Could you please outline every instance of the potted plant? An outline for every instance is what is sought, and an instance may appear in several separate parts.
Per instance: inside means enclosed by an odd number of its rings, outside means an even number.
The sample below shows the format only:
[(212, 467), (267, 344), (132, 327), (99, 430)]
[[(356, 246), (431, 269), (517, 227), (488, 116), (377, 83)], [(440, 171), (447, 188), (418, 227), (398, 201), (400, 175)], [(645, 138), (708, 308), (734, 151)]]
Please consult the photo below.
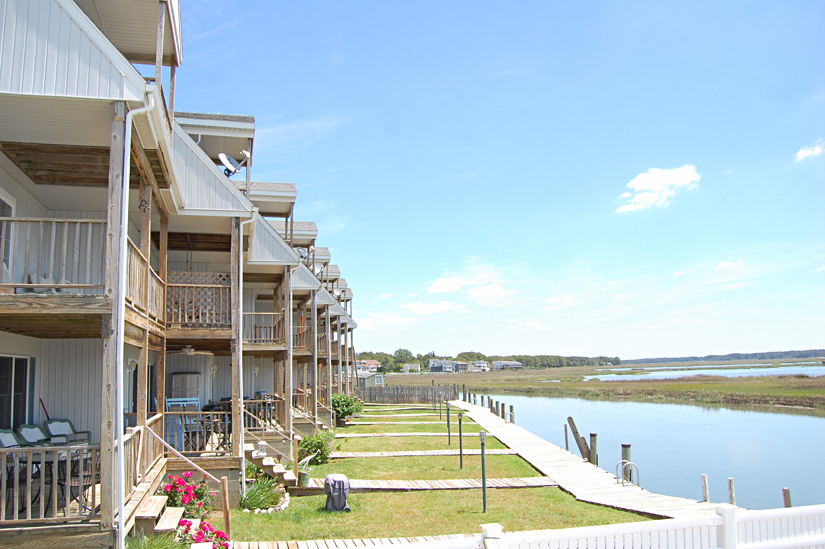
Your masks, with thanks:
[(332, 397), (332, 410), (335, 414), (336, 422), (336, 426), (346, 426), (346, 419), (352, 415), (363, 410), (363, 405), (353, 397), (340, 394), (334, 394)]

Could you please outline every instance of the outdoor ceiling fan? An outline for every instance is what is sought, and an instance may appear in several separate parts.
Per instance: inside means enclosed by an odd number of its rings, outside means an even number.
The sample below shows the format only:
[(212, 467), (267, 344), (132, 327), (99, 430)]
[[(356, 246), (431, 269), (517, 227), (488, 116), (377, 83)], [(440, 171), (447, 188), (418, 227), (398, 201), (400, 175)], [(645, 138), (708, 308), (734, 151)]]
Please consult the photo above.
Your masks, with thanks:
[(211, 351), (205, 350), (196, 350), (192, 345), (186, 345), (177, 351), (170, 351), (170, 354), (182, 354), (188, 356), (203, 355), (208, 356), (212, 356), (215, 354)]

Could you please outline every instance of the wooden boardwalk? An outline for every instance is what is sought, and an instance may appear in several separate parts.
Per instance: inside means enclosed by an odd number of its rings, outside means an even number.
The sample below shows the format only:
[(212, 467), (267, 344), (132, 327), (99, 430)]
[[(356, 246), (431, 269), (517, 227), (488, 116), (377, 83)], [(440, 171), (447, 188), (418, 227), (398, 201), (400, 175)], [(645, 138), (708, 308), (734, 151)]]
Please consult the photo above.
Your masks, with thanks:
[(424, 544), (432, 542), (441, 542), (451, 540), (471, 538), (479, 538), (478, 534), (453, 534), (449, 535), (397, 538), (379, 538), (334, 540), (330, 539), (322, 540), (258, 542), (230, 542), (230, 548), (235, 549), (341, 549), (359, 547), (380, 547), (415, 544)]
[(655, 494), (634, 485), (617, 483), (616, 476), (594, 465), (514, 424), (508, 423), (485, 408), (460, 401), (451, 401), (453, 406), (466, 410), (474, 421), (504, 444), (515, 451), (544, 475), (553, 479), (561, 488), (575, 496), (578, 500), (665, 518), (694, 518), (698, 516), (716, 516), (715, 504), (699, 502), (684, 498)]
[[(373, 452), (342, 452), (338, 451), (329, 453), (330, 459), (356, 458), (400, 457), (423, 457), (446, 456), (457, 456), (460, 452), (456, 449), (439, 449), (437, 450), (419, 450), (397, 451)], [(510, 449), (486, 449), (484, 454), (491, 455), (517, 455), (517, 451)], [(464, 455), (480, 455), (480, 449), (463, 449)]]
[[(412, 417), (435, 416), (440, 416), (436, 413), (422, 413), (400, 414), (371, 414), (354, 414), (353, 417), (356, 418), (363, 418), (386, 417)], [(443, 421), (446, 422), (446, 419)]]
[(349, 425), (420, 425), (424, 424), (431, 425), (444, 425), (446, 422), (438, 421), (408, 421), (400, 422), (382, 421), (378, 422), (374, 421), (351, 421), (346, 423)]
[[(449, 433), (445, 432), (441, 433), (431, 432), (407, 432), (405, 433), (344, 433), (336, 434), (334, 438), (356, 438), (379, 437), (447, 437)], [(463, 437), (478, 437), (479, 433), (477, 432), (470, 433), (463, 433)], [(455, 432), (451, 435), (457, 438), (459, 433)]]
[[(482, 489), (481, 479), (418, 480), (389, 480), (349, 479), (350, 487), (350, 493), (377, 492), (401, 492), (439, 490), (455, 490)], [(547, 477), (535, 477), (487, 479), (487, 488), (492, 489), (558, 486), (555, 481)], [(324, 493), (324, 479), (316, 478), (310, 478), (308, 487), (289, 487), (289, 493), (297, 495), (311, 495)]]

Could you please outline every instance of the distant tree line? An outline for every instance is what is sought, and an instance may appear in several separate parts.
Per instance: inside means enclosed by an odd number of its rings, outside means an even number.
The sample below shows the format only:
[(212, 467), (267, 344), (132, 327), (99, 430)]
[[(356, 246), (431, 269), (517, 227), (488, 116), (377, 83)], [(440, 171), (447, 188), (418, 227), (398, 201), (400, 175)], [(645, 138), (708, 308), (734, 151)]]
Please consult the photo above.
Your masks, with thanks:
[(816, 349), (812, 350), (770, 352), (750, 353), (734, 353), (723, 355), (715, 355), (680, 357), (652, 358), (626, 360), (625, 364), (673, 363), (690, 362), (720, 362), (744, 360), (771, 360), (794, 359), (815, 359), (825, 356), (825, 350), (821, 349)]
[(478, 352), (461, 352), (456, 357), (438, 356), (433, 352), (415, 355), (407, 349), (398, 349), (392, 354), (381, 352), (370, 352), (366, 351), (357, 353), (357, 360), (378, 360), (381, 364), (379, 371), (384, 373), (401, 371), (404, 364), (419, 362), (425, 370), (430, 359), (443, 359), (467, 362), (485, 361), (490, 362), (498, 360), (518, 361), (526, 368), (535, 369), (574, 366), (597, 366), (609, 364), (617, 365), (623, 363), (619, 357), (579, 357), (575, 356), (567, 357), (556, 355), (498, 355), (488, 356)]

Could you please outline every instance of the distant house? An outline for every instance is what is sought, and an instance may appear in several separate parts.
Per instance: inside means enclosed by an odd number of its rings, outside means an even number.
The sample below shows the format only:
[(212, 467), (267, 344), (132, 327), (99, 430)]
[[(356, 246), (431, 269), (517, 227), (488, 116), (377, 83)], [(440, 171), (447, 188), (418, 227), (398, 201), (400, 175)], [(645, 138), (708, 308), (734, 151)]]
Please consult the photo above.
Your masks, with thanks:
[(375, 388), (384, 386), (384, 374), (373, 373), (359, 372), (358, 375), (358, 381), (359, 389)]
[(429, 359), (429, 371), (432, 373), (455, 373), (455, 362), (451, 360), (439, 359)]
[(490, 370), (490, 366), (489, 362), (485, 361), (476, 361), (469, 364), (468, 372), (485, 372)]
[(454, 364), (455, 372), (459, 373), (468, 372), (469, 370), (469, 364), (466, 362), (459, 361), (455, 361)]
[(357, 370), (360, 374), (361, 372), (368, 373), (376, 373), (381, 365), (380, 361), (374, 360), (361, 360), (357, 362)]
[(419, 363), (412, 363), (408, 364), (403, 364), (402, 369), (403, 373), (407, 373), (414, 372), (420, 373), (421, 369), (421, 364)]
[(522, 369), (523, 367), (522, 363), (515, 361), (492, 361), (492, 370), (511, 369)]

